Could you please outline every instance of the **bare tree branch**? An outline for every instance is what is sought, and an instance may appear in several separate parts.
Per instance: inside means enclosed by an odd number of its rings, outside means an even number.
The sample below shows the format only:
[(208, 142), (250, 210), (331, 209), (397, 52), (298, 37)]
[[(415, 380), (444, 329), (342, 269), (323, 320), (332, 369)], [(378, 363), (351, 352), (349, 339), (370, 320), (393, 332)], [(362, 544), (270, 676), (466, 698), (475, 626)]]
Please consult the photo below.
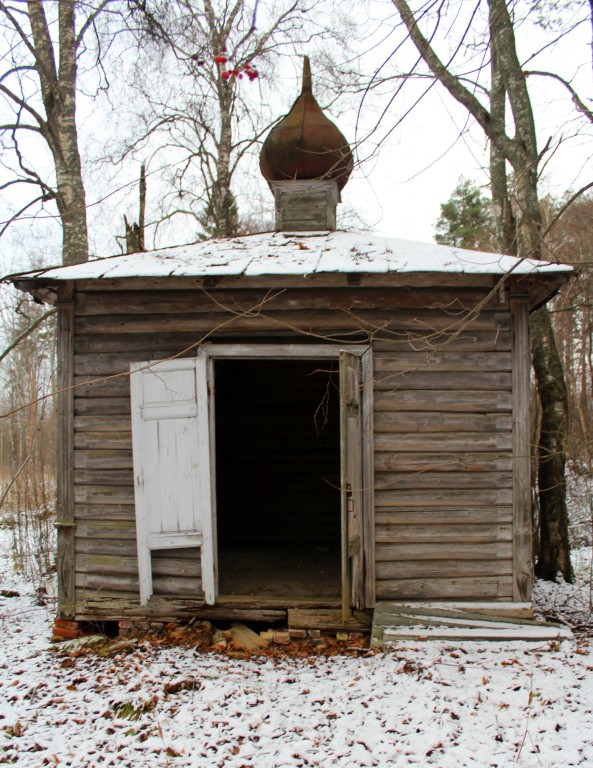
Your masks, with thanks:
[(593, 123), (593, 111), (588, 107), (584, 103), (578, 94), (567, 80), (555, 73), (544, 71), (534, 70), (525, 71), (525, 76), (539, 76), (551, 78), (562, 84), (570, 93), (574, 104), (577, 110), (586, 116), (589, 121)]
[(0, 363), (5, 358), (26, 338), (44, 322), (50, 317), (57, 313), (57, 308), (54, 307), (40, 316), (26, 329), (15, 338), (13, 342), (0, 353)]

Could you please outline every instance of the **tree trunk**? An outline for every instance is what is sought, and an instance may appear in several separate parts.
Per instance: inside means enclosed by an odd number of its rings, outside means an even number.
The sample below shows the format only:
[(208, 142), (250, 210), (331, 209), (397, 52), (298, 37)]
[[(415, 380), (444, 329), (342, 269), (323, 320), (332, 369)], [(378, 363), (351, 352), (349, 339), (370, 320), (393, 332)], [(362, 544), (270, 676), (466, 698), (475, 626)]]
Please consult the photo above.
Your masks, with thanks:
[(36, 68), (39, 78), (46, 119), (39, 127), (53, 155), (56, 175), (56, 200), (62, 224), (63, 234), (63, 264), (73, 264), (88, 261), (88, 239), (85, 191), (83, 181), (75, 115), (76, 105), (77, 49), (75, 25), (75, 0), (61, 0), (58, 7), (58, 65), (55, 58), (53, 45), (42, 0), (28, 0), (27, 5), (33, 40)]
[[(493, 201), (498, 215), (503, 250), (509, 249), (522, 258), (541, 258), (541, 212), (538, 199), (538, 152), (534, 118), (525, 75), (518, 57), (513, 23), (505, 0), (489, 0), (490, 49), (492, 73), (490, 112), (439, 58), (428, 40), (420, 30), (406, 0), (392, 0), (418, 52), (432, 73), (457, 101), (466, 108), (480, 126), (491, 143)], [(540, 549), (536, 573), (540, 577), (554, 580), (559, 571), (568, 582), (573, 579), (568, 540), (568, 519), (565, 496), (565, 477), (568, 402), (562, 367), (547, 310), (541, 308), (534, 315), (531, 325), (533, 341), (532, 355), (542, 412), (542, 424), (538, 452), (539, 463)], [(506, 185), (506, 162), (512, 166), (515, 177), (515, 211), (511, 213)], [(505, 112), (506, 103), (512, 113), (514, 133), (510, 136), (506, 125)], [(511, 235), (512, 213), (514, 213), (516, 236)]]
[(560, 572), (566, 581), (572, 582), (574, 578), (571, 562), (568, 535), (568, 519), (565, 494), (565, 467), (566, 459), (565, 448), (568, 429), (568, 402), (562, 367), (555, 340), (549, 312), (545, 306), (532, 313), (531, 322), (532, 344), (532, 363), (536, 378), (539, 398), (541, 403), (541, 424), (537, 451), (538, 459), (538, 477), (540, 508), (540, 525), (539, 548), (535, 572), (537, 577), (553, 581)]

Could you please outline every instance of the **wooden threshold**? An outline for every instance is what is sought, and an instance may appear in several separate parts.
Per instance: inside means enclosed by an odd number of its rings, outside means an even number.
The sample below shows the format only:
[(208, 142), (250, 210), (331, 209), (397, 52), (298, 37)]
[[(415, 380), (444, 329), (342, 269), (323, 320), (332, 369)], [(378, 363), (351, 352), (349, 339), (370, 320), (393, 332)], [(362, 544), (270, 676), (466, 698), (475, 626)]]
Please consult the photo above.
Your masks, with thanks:
[(351, 631), (370, 631), (371, 620), (368, 616), (366, 624), (354, 618), (345, 624), (341, 620), (342, 613), (340, 599), (302, 599), (291, 597), (261, 597), (250, 595), (222, 595), (217, 598), (216, 605), (201, 607), (195, 614), (200, 618), (222, 621), (238, 621), (282, 625), (292, 629), (316, 629), (328, 631), (344, 629)]
[(368, 633), (371, 629), (372, 621), (371, 615), (360, 611), (355, 611), (344, 620), (342, 608), (324, 609), (313, 609), (296, 608), (288, 610), (288, 629), (317, 629), (327, 631), (336, 631), (343, 630)]
[(219, 595), (216, 599), (216, 606), (229, 606), (244, 607), (244, 606), (287, 609), (292, 608), (337, 608), (341, 606), (341, 600), (338, 598), (311, 598), (305, 599), (301, 598), (278, 596), (236, 595), (229, 594), (227, 595)]

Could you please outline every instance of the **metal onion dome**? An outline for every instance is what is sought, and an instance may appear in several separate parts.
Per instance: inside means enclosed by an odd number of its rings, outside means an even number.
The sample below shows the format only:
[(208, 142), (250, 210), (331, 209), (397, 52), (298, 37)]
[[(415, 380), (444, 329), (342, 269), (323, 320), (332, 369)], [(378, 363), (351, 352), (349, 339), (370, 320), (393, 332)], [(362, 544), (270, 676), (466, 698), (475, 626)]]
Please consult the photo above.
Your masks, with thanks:
[(269, 133), (263, 145), (260, 156), (260, 170), (267, 181), (335, 179), (340, 190), (344, 187), (352, 171), (353, 165), (352, 153), (347, 141), (335, 124), (324, 115), (313, 95), (309, 58), (304, 56), (302, 90), (289, 112)]

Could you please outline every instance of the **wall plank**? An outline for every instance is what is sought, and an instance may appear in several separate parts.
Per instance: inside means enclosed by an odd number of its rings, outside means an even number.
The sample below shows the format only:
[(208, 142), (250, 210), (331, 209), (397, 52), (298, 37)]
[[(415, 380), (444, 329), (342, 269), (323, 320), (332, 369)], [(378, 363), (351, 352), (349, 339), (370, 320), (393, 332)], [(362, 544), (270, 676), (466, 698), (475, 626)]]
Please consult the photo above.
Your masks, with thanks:
[(504, 414), (485, 414), (440, 412), (437, 417), (434, 413), (426, 413), (422, 411), (389, 411), (375, 413), (374, 426), (374, 432), (402, 433), (425, 432), (507, 432), (511, 430), (512, 423), (510, 415)]
[(511, 470), (512, 464), (512, 457), (510, 453), (503, 452), (477, 453), (472, 452), (454, 453), (446, 453), (446, 444), (439, 453), (431, 452), (422, 453), (418, 452), (409, 453), (403, 452), (376, 451), (375, 456), (375, 467), (378, 472), (405, 471), (424, 472), (458, 472), (464, 470), (471, 472), (507, 472)]
[(484, 522), (480, 524), (453, 524), (407, 525), (390, 525), (378, 524), (376, 537), (378, 552), (383, 544), (410, 542), (431, 542), (486, 543), (498, 541), (512, 541), (512, 530), (510, 525)]
[(508, 560), (512, 558), (512, 543), (499, 541), (484, 543), (435, 542), (397, 544), (382, 544), (377, 551), (377, 561), (398, 562), (433, 560), (458, 562), (464, 560)]
[(438, 579), (453, 579), (463, 577), (498, 576), (501, 571), (511, 572), (512, 562), (501, 563), (497, 560), (485, 559), (474, 559), (468, 560), (456, 558), (447, 560), (425, 560), (413, 561), (407, 559), (403, 561), (390, 561), (378, 560), (377, 565), (377, 580)]
[(382, 600), (401, 600), (406, 599), (429, 600), (433, 599), (446, 600), (507, 600), (509, 595), (512, 591), (512, 577), (504, 575), (499, 575), (491, 577), (476, 577), (425, 579), (377, 580), (377, 599)]

